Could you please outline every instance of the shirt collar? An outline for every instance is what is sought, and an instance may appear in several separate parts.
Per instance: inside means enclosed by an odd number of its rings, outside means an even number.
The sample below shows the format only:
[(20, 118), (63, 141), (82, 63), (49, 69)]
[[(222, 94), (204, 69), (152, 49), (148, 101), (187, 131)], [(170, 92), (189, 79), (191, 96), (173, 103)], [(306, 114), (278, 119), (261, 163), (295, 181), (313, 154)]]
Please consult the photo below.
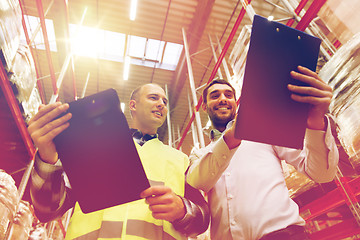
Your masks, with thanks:
[[(214, 128), (210, 131), (210, 139), (211, 141), (215, 141), (219, 139), (225, 131), (221, 132), (218, 130)], [(231, 120), (226, 126), (226, 129), (225, 130), (230, 128), (233, 125), (234, 121), (235, 120)]]
[(158, 138), (158, 134), (157, 133), (152, 135), (147, 134), (143, 135), (143, 134), (140, 130), (136, 129), (130, 128), (130, 132), (131, 132), (133, 138), (141, 145), (142, 145), (146, 142), (152, 139), (157, 138)]

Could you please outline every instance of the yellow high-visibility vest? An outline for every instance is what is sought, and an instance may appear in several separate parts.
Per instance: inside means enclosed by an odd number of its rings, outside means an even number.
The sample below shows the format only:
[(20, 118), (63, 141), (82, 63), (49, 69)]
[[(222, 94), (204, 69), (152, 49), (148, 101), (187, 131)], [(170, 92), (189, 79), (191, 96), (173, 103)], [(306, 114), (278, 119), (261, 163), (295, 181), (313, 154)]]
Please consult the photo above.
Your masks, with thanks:
[[(109, 239), (114, 240), (121, 239), (125, 240), (140, 239), (166, 240), (175, 239), (186, 239), (186, 237), (175, 230), (170, 222), (163, 220), (154, 219), (144, 199), (139, 200), (98, 211), (86, 214), (83, 214), (77, 202), (75, 206), (66, 235), (66, 240), (74, 239), (78, 240)], [(151, 183), (163, 184), (170, 187), (177, 195), (184, 196), (185, 172), (189, 163), (188, 157), (181, 152), (163, 144), (157, 137), (146, 142), (142, 147), (135, 143), (146, 174)]]

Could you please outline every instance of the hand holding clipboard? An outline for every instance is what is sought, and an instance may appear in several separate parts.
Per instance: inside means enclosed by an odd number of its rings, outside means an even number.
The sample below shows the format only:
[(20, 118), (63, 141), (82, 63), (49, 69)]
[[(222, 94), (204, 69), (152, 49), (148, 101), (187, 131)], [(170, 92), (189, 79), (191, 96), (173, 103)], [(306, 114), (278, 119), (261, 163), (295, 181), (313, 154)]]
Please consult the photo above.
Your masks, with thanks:
[[(315, 72), (321, 40), (317, 38), (279, 23), (270, 21), (265, 18), (256, 15), (254, 19), (246, 65), (243, 85), (235, 132), (237, 138), (293, 148), (302, 149), (306, 126), (317, 130), (324, 122), (323, 115), (327, 110), (332, 96), (331, 88), (320, 79)], [(294, 96), (290, 91), (306, 96)], [(297, 68), (302, 65), (307, 68)]]

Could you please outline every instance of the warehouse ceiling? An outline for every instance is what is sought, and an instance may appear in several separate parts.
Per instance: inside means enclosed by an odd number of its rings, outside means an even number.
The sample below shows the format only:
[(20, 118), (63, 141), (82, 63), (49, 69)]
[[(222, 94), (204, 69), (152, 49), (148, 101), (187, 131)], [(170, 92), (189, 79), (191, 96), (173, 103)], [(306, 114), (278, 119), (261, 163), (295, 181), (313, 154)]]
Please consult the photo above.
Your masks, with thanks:
[[(52, 20), (55, 38), (50, 40), (50, 45), (56, 44), (57, 51), (51, 51), (51, 59), (47, 56), (43, 46), (36, 44), (32, 48), (40, 86), (43, 90), (44, 101), (48, 103), (54, 91), (51, 75), (57, 80), (65, 61), (70, 52), (69, 38), (82, 32), (69, 30), (69, 25), (79, 25), (93, 29), (100, 29), (112, 33), (121, 33), (127, 40), (129, 35), (140, 37), (147, 39), (164, 41), (165, 48), (169, 45), (183, 44), (182, 28), (184, 28), (192, 57), (192, 67), (196, 89), (209, 81), (215, 63), (209, 40), (209, 35), (217, 48), (216, 38), (224, 46), (237, 19), (243, 6), (240, 0), (138, 0), (136, 19), (132, 22), (129, 18), (130, 0), (70, 0), (66, 4), (64, 0), (43, 0), (41, 5), (33, 0), (21, 0), (25, 21), (29, 25), (29, 16), (38, 17), (50, 7), (45, 18)], [(154, 62), (158, 59), (161, 63), (165, 57), (154, 60), (143, 57), (132, 58), (128, 80), (123, 80), (124, 56), (129, 53), (126, 49), (130, 49), (130, 41), (120, 41), (112, 45), (103, 42), (101, 47), (91, 42), (96, 36), (87, 35), (80, 45), (88, 46), (87, 51), (91, 57), (74, 54), (59, 91), (60, 101), (70, 101), (76, 97), (81, 97), (88, 78), (85, 96), (110, 88), (116, 88), (121, 101), (125, 103), (125, 114), (130, 122), (130, 115), (127, 105), (131, 91), (140, 85), (147, 83), (157, 83), (168, 88), (171, 114), (171, 122), (176, 139), (183, 133), (190, 119), (188, 94), (189, 90), (189, 84), (187, 68), (183, 49), (178, 56), (173, 52), (176, 62), (169, 68), (154, 67)], [(280, 0), (252, 0), (251, 5), (257, 14), (267, 17), (271, 15), (275, 20), (291, 18), (293, 14), (286, 12)], [(116, 49), (121, 45), (125, 50), (112, 59), (101, 56), (96, 50), (100, 48)], [(246, 13), (225, 56), (227, 60), (241, 30), (246, 25), (252, 24), (249, 17)], [(190, 132), (184, 142), (182, 150), (188, 154), (193, 144)], [(168, 138), (167, 123), (158, 131), (161, 137), (166, 143)], [(202, 126), (206, 126), (207, 118), (205, 114), (201, 112)], [(51, 26), (46, 34), (51, 38)], [(157, 53), (162, 56), (165, 52), (161, 50)], [(232, 67), (228, 64), (231, 73)], [(54, 70), (50, 71), (52, 65)]]

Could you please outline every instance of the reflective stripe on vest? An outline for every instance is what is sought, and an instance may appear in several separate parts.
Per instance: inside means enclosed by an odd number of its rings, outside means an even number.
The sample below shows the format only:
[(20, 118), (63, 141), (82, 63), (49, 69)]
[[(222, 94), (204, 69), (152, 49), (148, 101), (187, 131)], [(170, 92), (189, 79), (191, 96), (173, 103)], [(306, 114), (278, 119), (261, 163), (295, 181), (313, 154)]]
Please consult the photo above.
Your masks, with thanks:
[(122, 234), (123, 221), (103, 221), (101, 227), (101, 232), (100, 229), (90, 232), (84, 235), (74, 239), (75, 240), (84, 240), (102, 238), (120, 238)]
[[(167, 240), (176, 240), (171, 235), (163, 231), (163, 227), (155, 225), (155, 224), (140, 220), (135, 220), (131, 219), (127, 221), (126, 235), (131, 235), (144, 238), (151, 240), (156, 240), (160, 239)], [(123, 222), (113, 221), (115, 222), (109, 221), (102, 221), (101, 233), (99, 229), (74, 239), (75, 240), (84, 240), (102, 238), (121, 238), (122, 232)]]
[(132, 235), (145, 238), (151, 240), (157, 240), (161, 239), (166, 240), (174, 240), (176, 239), (169, 234), (163, 231), (163, 226), (158, 226), (152, 223), (140, 220), (129, 219), (127, 222), (126, 235)]

